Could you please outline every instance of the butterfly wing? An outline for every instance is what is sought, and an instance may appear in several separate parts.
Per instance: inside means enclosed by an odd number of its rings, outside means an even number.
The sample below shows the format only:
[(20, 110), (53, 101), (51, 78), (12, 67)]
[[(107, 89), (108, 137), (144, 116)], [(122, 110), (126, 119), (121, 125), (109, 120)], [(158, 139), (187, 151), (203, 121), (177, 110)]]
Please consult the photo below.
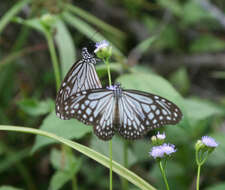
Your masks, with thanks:
[(94, 89), (92, 90), (82, 91), (71, 96), (64, 102), (64, 111), (66, 114), (65, 116), (68, 118), (75, 118), (84, 123), (89, 125), (93, 125), (94, 127), (94, 132), (99, 138), (103, 140), (107, 140), (111, 139), (114, 134), (113, 123), (115, 102), (114, 100), (113, 91), (105, 89)]
[(120, 127), (118, 127), (118, 131), (120, 135), (127, 139), (136, 139), (140, 138), (150, 130), (161, 127), (161, 126), (169, 124), (175, 124), (179, 122), (182, 118), (182, 114), (179, 108), (174, 104), (170, 101), (166, 99), (156, 95), (139, 91), (133, 90), (123, 90), (123, 94), (118, 103), (119, 108)]
[(95, 62), (94, 58), (90, 59), (82, 59), (75, 63), (69, 71), (63, 81), (59, 90), (57, 94), (56, 101), (56, 114), (62, 119), (68, 119), (64, 113), (64, 101), (69, 97), (74, 94), (83, 90), (101, 88), (102, 86), (97, 74), (94, 66)]

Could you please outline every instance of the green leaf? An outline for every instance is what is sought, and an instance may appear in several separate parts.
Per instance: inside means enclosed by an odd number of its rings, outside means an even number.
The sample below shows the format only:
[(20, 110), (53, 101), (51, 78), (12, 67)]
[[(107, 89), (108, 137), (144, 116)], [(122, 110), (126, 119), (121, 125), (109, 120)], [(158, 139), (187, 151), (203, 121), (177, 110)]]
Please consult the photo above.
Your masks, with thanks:
[(62, 76), (65, 76), (69, 69), (75, 61), (76, 57), (75, 53), (76, 53), (72, 37), (66, 25), (60, 20), (59, 19), (55, 26), (57, 32), (55, 36), (56, 42), (59, 52), (60, 59), (62, 70)]
[(5, 155), (4, 159), (1, 160), (0, 169), (0, 173), (6, 172), (6, 170), (7, 170), (12, 167), (12, 166), (25, 158), (29, 153), (30, 149), (28, 148), (22, 150), (12, 151), (6, 146), (2, 143), (0, 143), (0, 148), (2, 151), (3, 149), (5, 153), (3, 154)]
[(125, 33), (122, 32), (118, 29), (104, 22), (100, 19), (89, 13), (89, 12), (79, 8), (78, 6), (74, 6), (74, 5), (67, 3), (69, 4), (65, 4), (65, 8), (75, 14), (76, 14), (82, 18), (86, 20), (94, 25), (95, 25), (105, 31), (120, 38), (120, 39), (124, 39), (126, 37)]
[[(101, 41), (107, 38), (104, 37), (104, 36), (99, 33), (96, 33), (96, 30), (87, 23), (67, 12), (66, 11), (63, 15), (64, 20), (74, 27), (89, 38), (92, 39), (97, 42), (97, 41)], [(113, 44), (109, 44), (113, 47), (112, 48), (113, 53), (114, 53), (120, 56), (123, 56), (122, 52), (115, 46)]]
[(0, 186), (0, 190), (21, 190), (23, 189), (13, 187), (11, 186)]
[(75, 156), (69, 151), (65, 151), (61, 152), (55, 149), (54, 148), (51, 152), (51, 163), (52, 163), (54, 168), (58, 170), (56, 171), (51, 179), (50, 184), (50, 189), (57, 190), (61, 188), (64, 184), (71, 180), (81, 167), (81, 159), (75, 159)]
[(221, 184), (216, 184), (212, 186), (204, 188), (206, 189), (204, 190), (224, 190), (225, 188), (225, 183), (219, 183)]
[(183, 67), (180, 68), (170, 76), (170, 80), (173, 85), (183, 94), (184, 94), (188, 93), (190, 86), (190, 81), (188, 77), (187, 69)]
[(12, 20), (15, 22), (19, 24), (25, 25), (34, 29), (38, 31), (39, 31), (39, 32), (44, 34), (45, 33), (45, 29), (41, 23), (39, 18), (37, 18), (29, 19), (25, 20), (19, 17), (16, 17)]
[(203, 35), (199, 36), (196, 40), (194, 40), (190, 47), (190, 51), (193, 52), (211, 52), (209, 53), (221, 51), (225, 49), (225, 42), (222, 40), (212, 35), (205, 34), (207, 35)]
[[(105, 166), (108, 168), (110, 167), (110, 159), (99, 153), (83, 145), (58, 136), (52, 133), (47, 132), (42, 130), (34, 129), (26, 127), (0, 125), (0, 130), (5, 131), (10, 131), (27, 133), (39, 135), (43, 136), (48, 137), (64, 144), (80, 152)], [(112, 161), (112, 167), (113, 171), (126, 179), (138, 187), (143, 190), (155, 190), (155, 188), (149, 184), (144, 180), (132, 172), (121, 165), (114, 161)]]
[(183, 12), (183, 10), (182, 6), (181, 6), (179, 1), (175, 0), (171, 1), (163, 0), (159, 0), (158, 3), (163, 7), (166, 9), (170, 10), (171, 12), (177, 16), (182, 16)]
[(51, 111), (54, 109), (54, 104), (53, 100), (49, 99), (43, 101), (39, 101), (35, 99), (26, 99), (22, 100), (17, 103), (22, 110), (28, 114), (33, 116), (37, 116), (49, 113)]
[[(68, 152), (69, 151), (60, 151), (56, 149), (52, 149), (50, 157), (51, 163), (55, 169), (59, 170), (70, 171), (72, 166), (75, 166), (80, 164), (80, 160), (77, 160), (73, 154)], [(76, 168), (79, 169), (79, 167)]]
[[(122, 139), (117, 136), (114, 136), (112, 140), (113, 154), (112, 152), (113, 158), (114, 160), (121, 164), (124, 164), (123, 153), (124, 148), (123, 150), (124, 143)], [(104, 141), (99, 140), (96, 136), (93, 136), (92, 140), (91, 141), (91, 148), (92, 148), (97, 151), (103, 154), (104, 155), (108, 156), (109, 154), (109, 144)], [(130, 166), (136, 162), (137, 160), (136, 156), (131, 151), (128, 147), (128, 166)]]
[(149, 139), (149, 141), (145, 140), (136, 140), (138, 141), (134, 141), (136, 142), (132, 144), (132, 150), (134, 154), (137, 158), (138, 163), (139, 162), (149, 160), (149, 153), (151, 145), (150, 143), (151, 143)]
[[(72, 138), (78, 139), (82, 138), (85, 134), (89, 133), (92, 131), (92, 127), (85, 125), (82, 123), (74, 119), (68, 120), (62, 120), (56, 117), (56, 116), (55, 112), (53, 112), (47, 116), (44, 120), (40, 128), (41, 129), (45, 131), (51, 132), (62, 137), (69, 139), (74, 139)], [(41, 136), (37, 136), (35, 140), (35, 143), (32, 149), (32, 152), (34, 152), (38, 150), (38, 149), (42, 147), (56, 142), (55, 140), (47, 138), (45, 138)]]
[(71, 174), (70, 172), (60, 171), (56, 171), (50, 181), (50, 187), (49, 189), (53, 190), (57, 190), (63, 187), (63, 185), (67, 183), (69, 181), (74, 177), (74, 175), (71, 171)]
[(15, 3), (13, 7), (6, 12), (6, 14), (3, 14), (5, 15), (1, 17), (0, 22), (0, 35), (1, 33), (6, 26), (15, 15), (20, 12), (23, 7), (28, 3), (31, 1), (29, 0), (23, 0), (21, 1), (17, 1), (19, 2)]
[(194, 122), (196, 121), (205, 119), (211, 117), (209, 116), (218, 115), (224, 115), (225, 113), (223, 109), (219, 106), (209, 101), (200, 99), (198, 98), (190, 98), (184, 100), (184, 105), (185, 105), (188, 117), (192, 119), (190, 120)]
[(196, 24), (200, 22), (204, 19), (204, 20), (208, 19), (212, 19), (212, 16), (211, 16), (209, 11), (204, 10), (196, 0), (190, 0), (185, 3), (183, 10), (182, 22), (184, 22), (186, 24)]

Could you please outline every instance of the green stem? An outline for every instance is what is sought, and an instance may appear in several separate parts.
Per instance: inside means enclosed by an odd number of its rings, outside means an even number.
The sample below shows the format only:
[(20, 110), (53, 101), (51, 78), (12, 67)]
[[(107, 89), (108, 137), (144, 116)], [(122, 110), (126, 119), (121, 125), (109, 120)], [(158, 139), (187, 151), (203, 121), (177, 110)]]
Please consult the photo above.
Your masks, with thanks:
[(45, 37), (46, 37), (49, 49), (52, 62), (55, 76), (56, 84), (56, 89), (58, 90), (60, 86), (60, 77), (59, 66), (57, 57), (55, 48), (53, 39), (52, 35), (50, 31), (46, 31), (48, 32), (45, 32)]
[[(110, 140), (109, 143), (109, 150), (110, 164), (110, 190), (112, 190), (112, 140)], [(110, 59), (108, 58), (107, 58), (103, 60), (107, 66), (108, 77), (109, 81), (109, 86), (113, 85), (112, 84), (111, 77), (110, 69), (110, 65), (108, 60)]]
[(165, 185), (166, 185), (166, 189), (169, 190), (170, 189), (168, 183), (165, 173), (164, 169), (162, 165), (162, 163), (163, 162), (159, 161), (159, 165), (161, 173), (163, 177)]
[(109, 143), (109, 150), (110, 164), (110, 190), (112, 190), (112, 140), (110, 140)]
[[(126, 140), (124, 140), (123, 143), (123, 153), (124, 167), (126, 167), (127, 169), (128, 165), (128, 145)], [(126, 179), (122, 178), (122, 188), (123, 190), (127, 190), (128, 188), (128, 181)]]
[(198, 165), (197, 174), (196, 186), (196, 190), (199, 190), (199, 188), (200, 176), (201, 164)]
[(108, 74), (109, 86), (113, 85), (112, 84), (111, 77), (110, 66), (109, 62), (109, 58), (107, 58), (103, 60), (107, 66), (107, 72)]

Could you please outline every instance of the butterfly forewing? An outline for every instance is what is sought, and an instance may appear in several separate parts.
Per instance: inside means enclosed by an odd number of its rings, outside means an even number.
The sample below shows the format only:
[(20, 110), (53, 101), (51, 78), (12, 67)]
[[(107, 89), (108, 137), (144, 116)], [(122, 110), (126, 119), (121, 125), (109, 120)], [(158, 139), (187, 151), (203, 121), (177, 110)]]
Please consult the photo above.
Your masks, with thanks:
[(93, 90), (81, 91), (81, 92), (69, 97), (65, 102), (65, 104), (70, 106), (65, 106), (66, 110), (65, 110), (67, 119), (68, 118), (75, 118), (84, 123), (89, 125), (93, 125), (94, 127), (94, 132), (99, 138), (103, 140), (107, 140), (111, 139), (114, 134), (113, 123), (115, 107), (115, 103), (112, 90), (110, 91), (103, 89), (95, 89), (97, 90)]
[(168, 100), (159, 96), (152, 94), (134, 90), (124, 90), (123, 95), (119, 103), (120, 107), (120, 112), (119, 114), (121, 122), (121, 126), (119, 127), (119, 131), (120, 135), (127, 139), (136, 139), (141, 137), (145, 134), (150, 130), (161, 127), (161, 126), (169, 124), (175, 124), (179, 122), (182, 116), (180, 109), (174, 104)]
[(88, 50), (84, 49), (82, 54), (83, 58), (75, 63), (67, 74), (63, 81), (59, 90), (57, 94), (56, 101), (56, 114), (62, 119), (69, 119), (66, 115), (64, 111), (65, 105), (64, 103), (66, 99), (80, 91), (84, 90), (101, 88), (102, 86), (95, 69), (94, 65), (96, 62), (95, 58), (90, 55), (87, 51)]

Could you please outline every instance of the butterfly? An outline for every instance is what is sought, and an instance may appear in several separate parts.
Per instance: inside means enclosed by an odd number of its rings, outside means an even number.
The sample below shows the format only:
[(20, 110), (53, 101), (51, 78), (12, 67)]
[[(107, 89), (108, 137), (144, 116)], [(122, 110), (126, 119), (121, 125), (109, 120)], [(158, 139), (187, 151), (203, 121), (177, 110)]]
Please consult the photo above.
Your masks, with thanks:
[(94, 126), (94, 132), (101, 140), (110, 140), (116, 132), (126, 139), (132, 140), (140, 138), (150, 130), (169, 124), (176, 124), (182, 119), (182, 112), (174, 103), (160, 96), (136, 90), (123, 90), (118, 82), (116, 84), (105, 89), (101, 88), (98, 89), (84, 90), (70, 96), (63, 102), (63, 110), (65, 114), (61, 119), (66, 119), (75, 118), (86, 124)]
[(102, 88), (102, 86), (95, 69), (94, 65), (96, 64), (96, 60), (95, 56), (94, 51), (96, 48), (96, 44), (94, 43), (88, 43), (90, 44), (86, 47), (82, 48), (82, 58), (79, 60), (74, 64), (66, 75), (57, 94), (56, 101), (56, 112), (57, 116), (63, 119), (70, 119), (64, 114), (64, 110), (62, 110), (63, 106), (65, 100), (71, 96), (83, 90), (92, 89)]

